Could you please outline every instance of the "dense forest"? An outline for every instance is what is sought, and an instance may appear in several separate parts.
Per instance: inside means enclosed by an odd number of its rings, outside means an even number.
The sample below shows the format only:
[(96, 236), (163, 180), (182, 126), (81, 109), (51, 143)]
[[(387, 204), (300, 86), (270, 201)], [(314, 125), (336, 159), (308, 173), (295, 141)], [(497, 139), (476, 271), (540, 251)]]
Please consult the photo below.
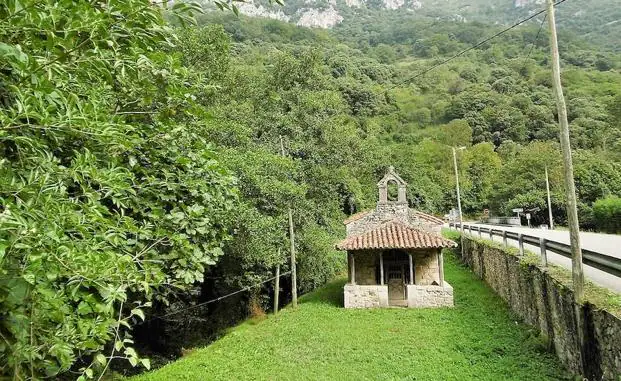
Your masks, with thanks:
[[(544, 169), (550, 172), (554, 218), (561, 226), (566, 221), (556, 111), (552, 95), (547, 33), (536, 26), (517, 28), (440, 66), (441, 62), (502, 28), (490, 25), (414, 19), (411, 15), (387, 13), (382, 17), (352, 19), (329, 31), (301, 28), (275, 20), (245, 18), (218, 12), (198, 16), (194, 27), (190, 15), (199, 11), (185, 2), (165, 10), (145, 0), (94, 2), (9, 0), (0, 6), (0, 364), (4, 373), (18, 379), (94, 377), (125, 359), (135, 366), (151, 367), (145, 354), (179, 353), (182, 346), (209, 338), (253, 311), (270, 308), (269, 283), (227, 301), (186, 311), (190, 306), (270, 278), (277, 264), (288, 271), (287, 209), (294, 209), (299, 292), (307, 292), (344, 270), (344, 256), (333, 245), (344, 233), (343, 218), (375, 205), (377, 180), (392, 164), (407, 182), (410, 206), (440, 216), (456, 205), (451, 147), (466, 147), (458, 156), (464, 213), (475, 218), (485, 209), (504, 216), (514, 207), (542, 208), (534, 217), (535, 224), (547, 223)], [(582, 228), (616, 230), (615, 222), (600, 226), (595, 216), (616, 216), (621, 186), (621, 58), (612, 51), (594, 48), (577, 36), (562, 33), (563, 78), (568, 104)]]
[[(449, 22), (458, 24), (480, 22), (489, 25), (510, 25), (520, 20), (529, 19), (525, 25), (530, 26), (539, 25), (546, 15), (538, 13), (544, 8), (545, 1), (539, 0), (359, 0), (291, 0), (284, 2), (265, 0), (251, 0), (240, 3), (236, 3), (241, 13), (257, 16), (261, 15), (306, 26), (359, 24), (367, 28), (374, 28), (384, 23), (387, 18), (403, 23), (393, 26), (399, 29), (422, 20), (444, 23)], [(557, 25), (566, 33), (579, 36), (581, 40), (590, 44), (592, 50), (599, 48), (619, 52), (621, 47), (618, 43), (618, 37), (621, 32), (621, 10), (617, 0), (592, 0), (587, 2), (572, 0), (555, 0), (557, 12)], [(206, 7), (211, 5), (208, 0), (202, 0)]]

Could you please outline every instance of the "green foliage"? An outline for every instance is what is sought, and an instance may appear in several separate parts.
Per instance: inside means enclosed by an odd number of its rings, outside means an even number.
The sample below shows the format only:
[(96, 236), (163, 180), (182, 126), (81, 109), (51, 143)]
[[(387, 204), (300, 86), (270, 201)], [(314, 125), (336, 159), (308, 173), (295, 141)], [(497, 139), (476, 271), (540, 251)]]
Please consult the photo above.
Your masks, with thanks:
[[(88, 3), (69, 1), (9, 1), (0, 6), (1, 56), (0, 165), (0, 302), (0, 360), (2, 372), (18, 379), (52, 377), (72, 367), (86, 379), (107, 368), (112, 358), (125, 358), (133, 365), (149, 366), (148, 359), (140, 359), (133, 347), (129, 327), (145, 318), (144, 308), (203, 279), (204, 271), (217, 262), (228, 234), (228, 213), (235, 199), (233, 178), (217, 163), (217, 156), (196, 127), (205, 116), (195, 101), (206, 88), (206, 83), (175, 57), (161, 52), (172, 50), (174, 38), (163, 22), (162, 9), (145, 0)], [(181, 3), (174, 6), (175, 15), (186, 19), (195, 6)]]
[[(173, 297), (189, 299), (189, 289), (209, 277), (214, 293), (255, 283), (270, 277), (276, 264), (287, 270), (287, 210), (293, 209), (300, 291), (308, 292), (344, 270), (344, 256), (332, 247), (343, 234), (342, 218), (375, 205), (377, 179), (393, 164), (408, 183), (410, 206), (441, 215), (455, 205), (455, 185), (451, 146), (467, 146), (457, 155), (465, 213), (476, 214), (487, 208), (504, 215), (513, 207), (543, 206), (544, 168), (549, 167), (556, 221), (564, 220), (564, 202), (554, 105), (546, 59), (547, 39), (535, 40), (537, 26), (518, 29), (416, 79), (408, 79), (499, 28), (476, 23), (410, 20), (401, 12), (383, 13), (362, 9), (362, 17), (343, 23), (332, 32), (303, 28), (273, 20), (248, 19), (215, 13), (199, 17), (202, 27), (172, 30), (164, 21), (163, 13), (183, 25), (198, 8), (180, 1), (168, 10), (144, 0), (96, 2), (11, 0), (0, 5), (0, 217), (0, 361), (4, 372), (19, 378), (52, 377), (69, 369), (90, 378), (107, 367), (112, 357), (127, 358), (131, 364), (151, 365), (133, 350), (130, 327), (147, 316), (151, 303), (160, 309)], [(610, 53), (593, 53), (577, 36), (564, 39), (564, 81), (568, 96), (581, 220), (593, 226), (596, 200), (621, 192), (619, 88), (621, 77), (614, 69), (618, 58)], [(521, 53), (529, 45), (535, 46), (528, 60)], [(548, 218), (544, 208), (535, 218)]]
[(593, 212), (597, 228), (610, 233), (621, 233), (621, 199), (617, 196), (610, 196), (605, 198), (595, 201), (593, 205)]

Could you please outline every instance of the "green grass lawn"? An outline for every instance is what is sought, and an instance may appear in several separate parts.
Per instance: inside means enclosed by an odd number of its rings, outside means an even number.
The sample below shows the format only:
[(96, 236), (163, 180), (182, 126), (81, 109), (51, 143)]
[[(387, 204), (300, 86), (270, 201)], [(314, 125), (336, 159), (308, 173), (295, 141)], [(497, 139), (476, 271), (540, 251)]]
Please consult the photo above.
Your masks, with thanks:
[(339, 280), (301, 298), (298, 310), (288, 308), (262, 321), (249, 321), (234, 328), (222, 338), (209, 346), (192, 352), (183, 358), (158, 370), (135, 377), (134, 381), (195, 380), (495, 380), (541, 380), (569, 378), (553, 354), (547, 351), (535, 332), (516, 320), (502, 301), (484, 284), (465, 268), (458, 264), (452, 255), (447, 255), (445, 266), (446, 279), (454, 286), (456, 308), (450, 309), (409, 309), (345, 310), (342, 306), (342, 290), (345, 280)]

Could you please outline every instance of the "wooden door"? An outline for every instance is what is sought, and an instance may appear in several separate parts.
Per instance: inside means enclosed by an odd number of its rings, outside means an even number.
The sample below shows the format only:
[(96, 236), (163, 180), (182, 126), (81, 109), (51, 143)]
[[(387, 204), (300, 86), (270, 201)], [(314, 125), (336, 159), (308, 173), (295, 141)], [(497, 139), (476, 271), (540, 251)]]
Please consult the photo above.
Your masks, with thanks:
[(405, 285), (405, 270), (403, 265), (389, 265), (388, 270), (386, 275), (387, 279), (388, 291), (390, 300), (404, 300), (406, 292)]

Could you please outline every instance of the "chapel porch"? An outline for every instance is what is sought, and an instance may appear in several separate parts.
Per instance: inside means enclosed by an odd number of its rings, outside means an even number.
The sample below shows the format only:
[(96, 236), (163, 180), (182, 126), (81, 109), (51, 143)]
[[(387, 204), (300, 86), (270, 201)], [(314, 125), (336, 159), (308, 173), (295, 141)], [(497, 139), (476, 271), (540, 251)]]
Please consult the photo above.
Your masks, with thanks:
[(348, 252), (348, 276), (349, 281), (344, 287), (345, 308), (418, 307), (440, 307), (453, 305), (453, 288), (444, 280), (443, 267), (443, 257), (440, 249), (412, 250), (360, 250)]

